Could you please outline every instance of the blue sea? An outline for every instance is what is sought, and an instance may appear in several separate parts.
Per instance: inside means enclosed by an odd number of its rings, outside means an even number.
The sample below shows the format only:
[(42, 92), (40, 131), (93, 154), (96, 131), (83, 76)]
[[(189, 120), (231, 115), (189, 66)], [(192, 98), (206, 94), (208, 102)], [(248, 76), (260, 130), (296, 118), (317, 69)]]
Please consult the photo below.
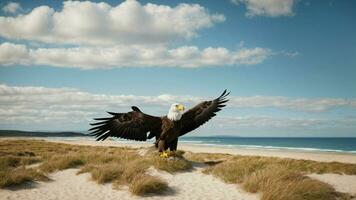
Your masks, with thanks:
[(301, 137), (295, 138), (259, 137), (223, 137), (216, 136), (212, 137), (184, 137), (180, 138), (179, 143), (188, 143), (194, 145), (215, 146), (227, 148), (236, 148), (255, 149), (278, 150), (303, 151), (316, 151), (335, 152), (356, 153), (356, 138), (299, 138)]

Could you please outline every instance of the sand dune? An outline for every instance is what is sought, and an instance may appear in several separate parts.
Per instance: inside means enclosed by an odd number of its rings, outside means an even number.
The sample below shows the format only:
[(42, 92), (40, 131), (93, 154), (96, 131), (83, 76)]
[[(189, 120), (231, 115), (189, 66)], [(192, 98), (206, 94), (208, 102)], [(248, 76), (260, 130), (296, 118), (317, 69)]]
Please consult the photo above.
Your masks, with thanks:
[(76, 175), (77, 169), (70, 169), (54, 173), (49, 177), (53, 180), (50, 182), (42, 182), (32, 185), (23, 186), (17, 190), (15, 188), (11, 190), (0, 190), (0, 200), (53, 200), (57, 199), (64, 200), (88, 200), (92, 199), (99, 200), (109, 200), (113, 199), (118, 200), (134, 200), (138, 199), (153, 200), (169, 200), (174, 199), (191, 200), (210, 199), (214, 200), (219, 199), (229, 199), (252, 200), (258, 199), (258, 195), (246, 193), (241, 190), (236, 188), (236, 185), (224, 183), (210, 175), (202, 174), (199, 168), (192, 171), (172, 175), (168, 173), (155, 170), (150, 170), (152, 174), (157, 175), (166, 180), (170, 183), (170, 186), (173, 190), (164, 195), (143, 197), (133, 196), (125, 187), (121, 190), (114, 190), (111, 184), (100, 185), (90, 180), (90, 174), (84, 174)]
[[(224, 199), (255, 200), (259, 199), (259, 195), (245, 192), (235, 184), (227, 184), (216, 178), (211, 175), (204, 174), (201, 172), (204, 166), (195, 165), (193, 169), (194, 170), (172, 174), (162, 171), (158, 171), (151, 167), (149, 171), (150, 175), (158, 176), (167, 181), (172, 189), (165, 194), (142, 197), (132, 195), (127, 188), (122, 188), (121, 190), (113, 189), (111, 184), (106, 184), (102, 185), (90, 180), (90, 174), (84, 174), (76, 175), (77, 169), (70, 169), (56, 172), (50, 175), (52, 181), (48, 182), (38, 182), (9, 189), (0, 189), (0, 200), (50, 200), (54, 199), (69, 200), (73, 199), (80, 200), (88, 200), (92, 199), (99, 200), (105, 200), (118, 199), (122, 200), (131, 199), (136, 200), (140, 199), (151, 200), (190, 199), (188, 200), (201, 199)], [(225, 153), (247, 155), (254, 155), (284, 157), (299, 159), (306, 159), (331, 162), (334, 161), (350, 163), (356, 163), (356, 156), (351, 154), (296, 152), (268, 151), (232, 149), (222, 148), (211, 148), (189, 145), (180, 145), (179, 148), (187, 151), (198, 152)], [(356, 195), (356, 176), (352, 175), (324, 174), (311, 174), (310, 177), (330, 184), (338, 191)], [(48, 141), (84, 145), (119, 146), (127, 146), (137, 148), (151, 146), (151, 144), (125, 144), (113, 141), (97, 142), (89, 140), (67, 141), (50, 140)], [(138, 150), (140, 155), (145, 153), (143, 148)]]

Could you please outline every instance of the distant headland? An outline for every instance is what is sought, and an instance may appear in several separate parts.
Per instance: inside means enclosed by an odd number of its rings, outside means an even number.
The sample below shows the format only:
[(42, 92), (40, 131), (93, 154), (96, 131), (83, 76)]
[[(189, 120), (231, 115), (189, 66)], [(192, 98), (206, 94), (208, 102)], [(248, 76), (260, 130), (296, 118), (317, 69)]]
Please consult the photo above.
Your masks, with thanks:
[(67, 131), (69, 132), (63, 131), (64, 132), (38, 131), (29, 131), (11, 130), (0, 130), (0, 137), (84, 137), (89, 136), (83, 133), (77, 132), (73, 132)]

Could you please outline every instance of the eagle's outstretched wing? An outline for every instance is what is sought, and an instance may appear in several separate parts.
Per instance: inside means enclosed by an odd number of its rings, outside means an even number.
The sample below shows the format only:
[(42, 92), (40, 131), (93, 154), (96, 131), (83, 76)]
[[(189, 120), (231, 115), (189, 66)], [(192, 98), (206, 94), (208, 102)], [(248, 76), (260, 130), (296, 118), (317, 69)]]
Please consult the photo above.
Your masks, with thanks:
[(162, 118), (148, 115), (142, 112), (136, 107), (133, 106), (132, 109), (133, 111), (126, 113), (117, 113), (107, 112), (112, 115), (112, 117), (104, 118), (96, 118), (99, 122), (90, 124), (94, 127), (89, 130), (91, 135), (96, 137), (96, 140), (104, 140), (109, 137), (117, 137), (121, 138), (134, 140), (143, 141), (147, 140), (147, 133), (155, 130), (160, 127), (161, 123), (161, 119)]
[(225, 103), (229, 100), (226, 97), (231, 93), (225, 90), (219, 97), (211, 101), (206, 101), (202, 102), (184, 113), (181, 119), (181, 128), (180, 135), (183, 135), (197, 128), (209, 120), (216, 115), (216, 112), (220, 111), (222, 107), (223, 107), (227, 106), (223, 103)]

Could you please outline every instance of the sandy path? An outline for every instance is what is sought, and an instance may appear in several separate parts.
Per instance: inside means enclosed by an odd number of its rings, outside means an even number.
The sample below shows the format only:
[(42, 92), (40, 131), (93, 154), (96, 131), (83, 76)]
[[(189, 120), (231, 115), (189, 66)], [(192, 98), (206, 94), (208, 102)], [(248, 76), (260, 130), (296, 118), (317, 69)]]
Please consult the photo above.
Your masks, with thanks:
[(69, 170), (60, 171), (53, 174), (49, 177), (54, 181), (48, 182), (40, 182), (32, 186), (28, 186), (20, 188), (17, 190), (8, 190), (0, 189), (0, 200), (73, 200), (71, 199), (79, 200), (115, 200), (136, 200), (140, 199), (151, 200), (184, 200), (213, 199), (211, 200), (225, 199), (256, 200), (259, 196), (244, 192), (236, 187), (236, 185), (226, 184), (211, 176), (202, 174), (199, 170), (194, 170), (190, 172), (179, 173), (172, 175), (168, 173), (151, 170), (154, 174), (159, 176), (168, 181), (170, 186), (174, 191), (162, 196), (157, 196), (139, 197), (131, 195), (128, 190), (113, 190), (111, 184), (100, 185), (90, 180), (90, 175), (86, 174), (76, 175), (77, 169), (67, 169)]

